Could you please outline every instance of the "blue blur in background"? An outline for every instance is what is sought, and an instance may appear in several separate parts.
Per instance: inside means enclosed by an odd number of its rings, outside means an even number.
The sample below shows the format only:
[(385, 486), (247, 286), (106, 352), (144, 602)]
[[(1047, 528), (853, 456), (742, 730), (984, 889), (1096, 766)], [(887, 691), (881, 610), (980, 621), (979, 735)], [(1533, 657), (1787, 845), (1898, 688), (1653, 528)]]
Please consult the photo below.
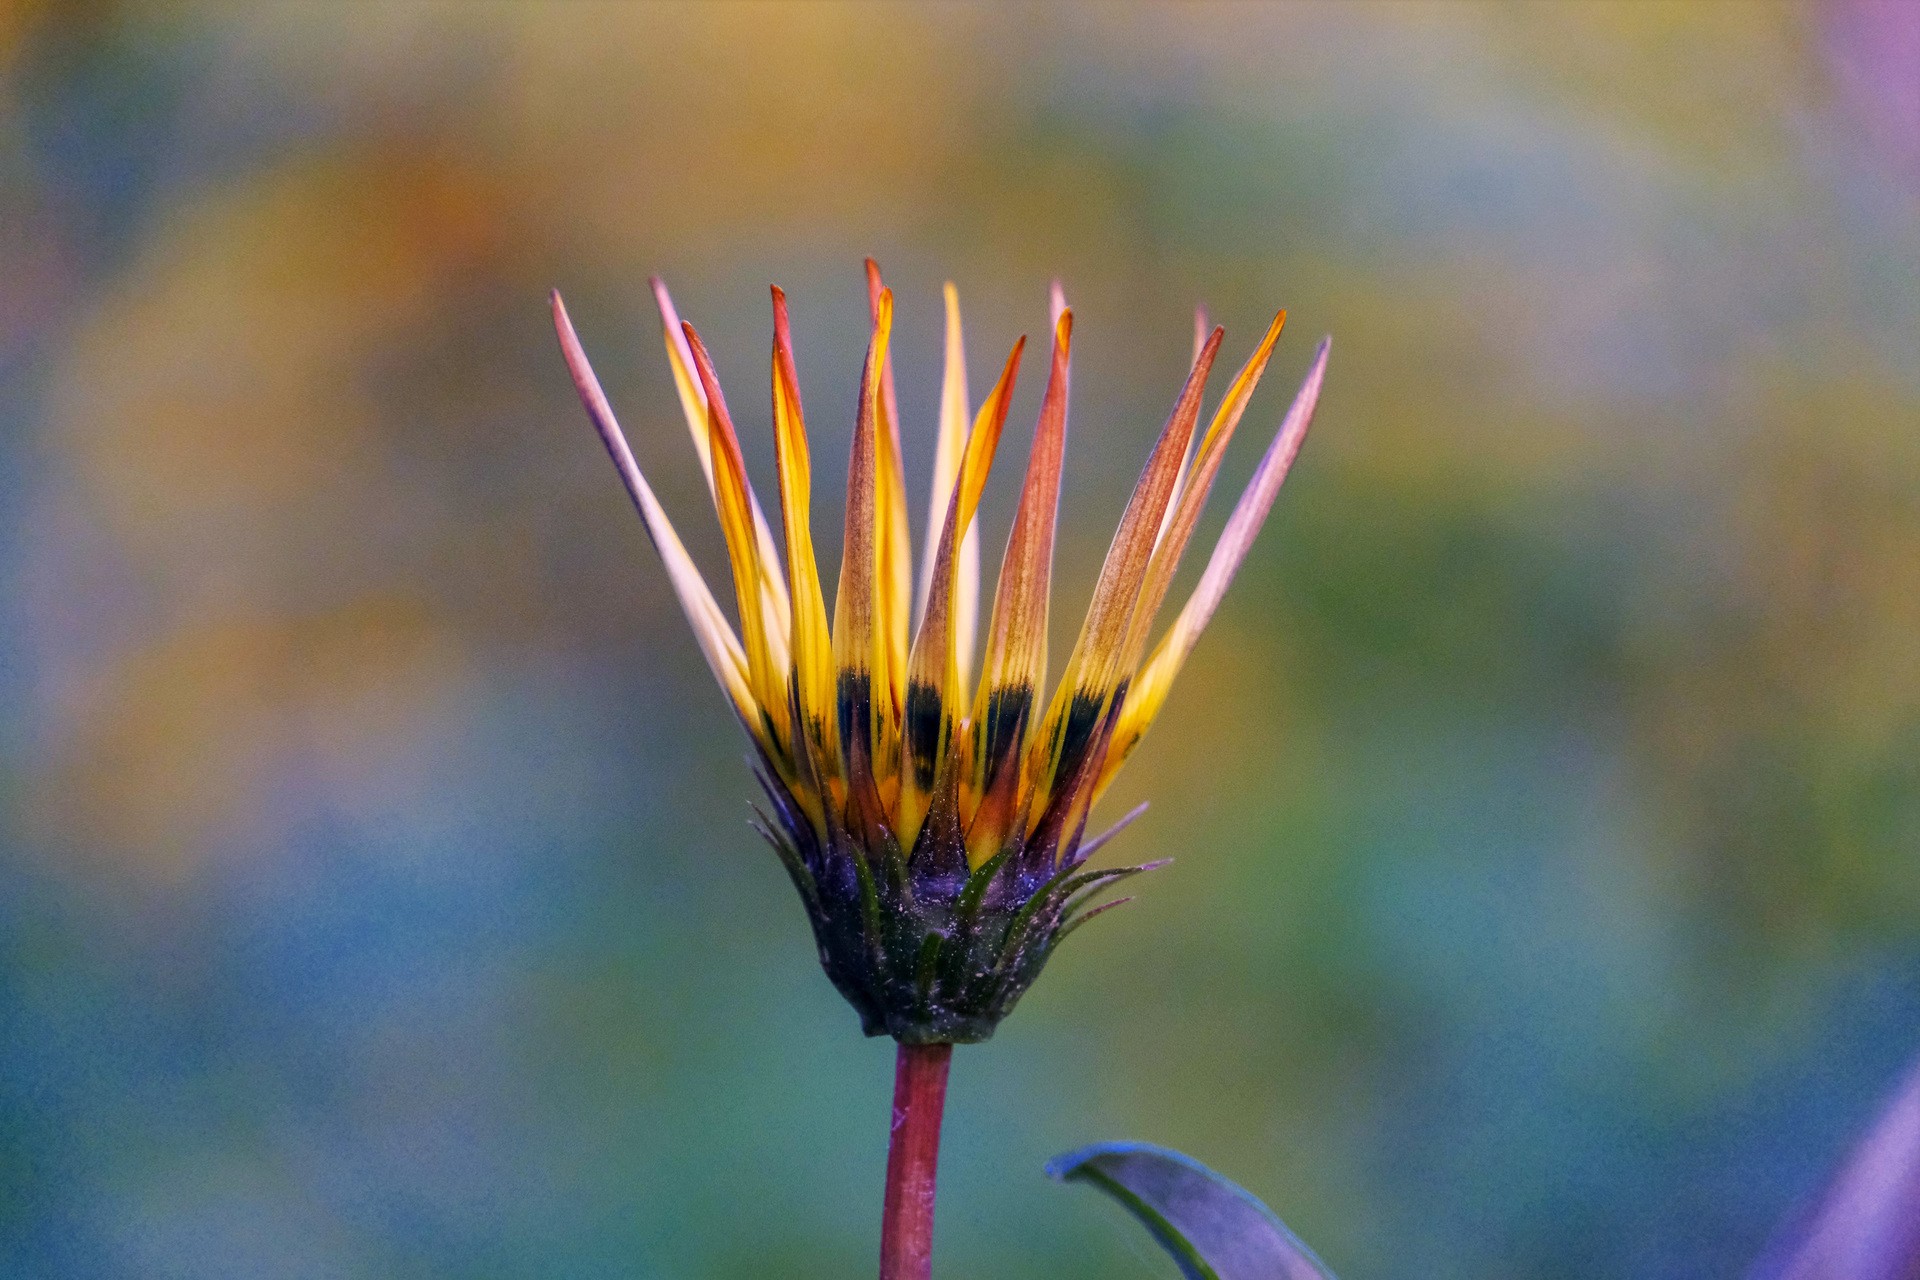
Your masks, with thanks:
[[(1342, 1275), (1420, 1278), (1735, 1275), (1846, 1146), (1920, 1042), (1920, 16), (1905, 2), (1647, 4), (984, 7), (411, 5), (248, 9), (20, 3), (0, 10), (0, 1266), (5, 1277), (844, 1277), (872, 1266), (891, 1063), (824, 982), (784, 873), (746, 828), (744, 748), (557, 359), (544, 291), (561, 287), (660, 495), (716, 584), (726, 579), (644, 284), (657, 271), (714, 350), (764, 495), (770, 495), (767, 284), (788, 289), (815, 449), (817, 528), (830, 584), (866, 316), (860, 257), (877, 255), (900, 299), (895, 344), (916, 528), (923, 518), (939, 372), (941, 280), (960, 286), (976, 396), (1016, 334), (1041, 334), (1054, 275), (1079, 316), (1054, 623), (1057, 670), (1128, 488), (1185, 370), (1195, 302), (1227, 326), (1235, 363), (1279, 305), (1292, 319), (1245, 431), (1267, 435), (1322, 332), (1336, 343), (1315, 433), (1235, 588), (1107, 806), (1155, 803), (1115, 856), (1177, 858), (1128, 908), (1075, 937), (996, 1039), (955, 1059), (938, 1256), (946, 1275), (1156, 1277), (1168, 1267), (1110, 1205), (1041, 1180), (1045, 1157), (1105, 1137), (1181, 1147), (1264, 1196)], [(983, 514), (989, 566), (1004, 538), (1041, 381), (1030, 365)], [(1221, 492), (1244, 481), (1258, 444), (1242, 440)]]

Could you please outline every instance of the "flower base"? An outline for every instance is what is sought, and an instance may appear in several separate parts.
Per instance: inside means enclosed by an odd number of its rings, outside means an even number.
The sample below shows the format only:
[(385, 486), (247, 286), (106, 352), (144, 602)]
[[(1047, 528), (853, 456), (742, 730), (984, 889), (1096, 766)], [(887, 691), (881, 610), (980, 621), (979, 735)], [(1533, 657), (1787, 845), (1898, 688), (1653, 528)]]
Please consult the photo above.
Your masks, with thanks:
[(856, 840), (837, 830), (823, 841), (778, 781), (763, 770), (760, 777), (777, 815), (757, 825), (781, 857), (805, 905), (826, 975), (858, 1013), (867, 1036), (887, 1035), (908, 1045), (974, 1043), (987, 1040), (1029, 987), (1062, 940), (1084, 921), (1117, 902), (1087, 905), (1099, 888), (1165, 863), (1085, 871), (1080, 867), (1106, 837), (1053, 850), (1017, 843), (979, 867), (970, 869), (959, 833), (924, 830), (909, 857), (885, 831)]

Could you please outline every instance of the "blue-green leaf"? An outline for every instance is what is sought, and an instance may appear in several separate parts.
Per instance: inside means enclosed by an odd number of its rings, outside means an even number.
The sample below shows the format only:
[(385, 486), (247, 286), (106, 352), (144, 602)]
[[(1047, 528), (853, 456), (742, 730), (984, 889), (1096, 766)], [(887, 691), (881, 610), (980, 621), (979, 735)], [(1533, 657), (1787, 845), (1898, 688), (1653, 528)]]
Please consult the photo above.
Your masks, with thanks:
[(1138, 1143), (1101, 1143), (1056, 1158), (1047, 1164), (1048, 1175), (1059, 1181), (1085, 1181), (1109, 1194), (1137, 1217), (1175, 1260), (1188, 1280), (1333, 1280), (1332, 1273), (1263, 1203), (1242, 1188), (1176, 1151)]

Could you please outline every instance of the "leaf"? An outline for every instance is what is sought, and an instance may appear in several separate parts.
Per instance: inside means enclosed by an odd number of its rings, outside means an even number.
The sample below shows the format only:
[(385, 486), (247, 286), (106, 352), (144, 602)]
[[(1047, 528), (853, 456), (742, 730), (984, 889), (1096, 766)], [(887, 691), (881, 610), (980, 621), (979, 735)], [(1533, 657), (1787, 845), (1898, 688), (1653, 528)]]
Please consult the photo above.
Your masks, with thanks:
[(1181, 1153), (1143, 1143), (1099, 1143), (1049, 1161), (1046, 1173), (1059, 1182), (1084, 1181), (1106, 1192), (1136, 1216), (1175, 1260), (1187, 1280), (1333, 1280), (1332, 1273), (1262, 1202), (1241, 1188)]
[(1920, 1275), (1920, 1060), (1916, 1060), (1874, 1125), (1856, 1145), (1817, 1200), (1784, 1228), (1750, 1274), (1748, 1280), (1909, 1280)]

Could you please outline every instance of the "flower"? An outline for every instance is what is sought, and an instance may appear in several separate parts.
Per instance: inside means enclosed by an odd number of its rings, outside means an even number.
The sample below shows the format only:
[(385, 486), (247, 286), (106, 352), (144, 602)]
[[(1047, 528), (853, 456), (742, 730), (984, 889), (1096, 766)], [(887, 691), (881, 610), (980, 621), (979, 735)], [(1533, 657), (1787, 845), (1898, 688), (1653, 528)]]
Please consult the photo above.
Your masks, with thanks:
[(1005, 424), (1025, 339), (1016, 342), (992, 391), (971, 415), (957, 295), (946, 285), (946, 349), (927, 536), (915, 595), (897, 405), (889, 356), (893, 298), (868, 260), (871, 326), (849, 468), (843, 558), (830, 625), (811, 535), (810, 459), (784, 294), (773, 288), (772, 396), (784, 558), (747, 476), (737, 435), (708, 351), (657, 280), (653, 284), (678, 396), (726, 538), (740, 627), (736, 633), (681, 543), (629, 449), (556, 291), (553, 318), (573, 380), (643, 520), (708, 663), (753, 742), (770, 810), (756, 826), (779, 854), (805, 904), (827, 975), (860, 1015), (866, 1032), (917, 1045), (985, 1040), (1071, 930), (1116, 902), (1088, 905), (1097, 891), (1154, 865), (1083, 871), (1087, 858), (1139, 810), (1102, 835), (1083, 839), (1088, 813), (1145, 731), (1250, 546), (1304, 437), (1323, 378), (1329, 344), (1322, 342), (1303, 385), (1225, 527), (1197, 587), (1152, 651), (1149, 635), (1231, 439), (1273, 350), (1286, 314), (1278, 314), (1199, 435), (1202, 391), (1224, 335), (1197, 316), (1193, 365), (1121, 518), (1063, 677), (1043, 704), (1051, 564), (1066, 431), (1072, 315), (1055, 285), (1050, 367), (1026, 474), (991, 606), (977, 685), (971, 680), (980, 578), (976, 509)]

